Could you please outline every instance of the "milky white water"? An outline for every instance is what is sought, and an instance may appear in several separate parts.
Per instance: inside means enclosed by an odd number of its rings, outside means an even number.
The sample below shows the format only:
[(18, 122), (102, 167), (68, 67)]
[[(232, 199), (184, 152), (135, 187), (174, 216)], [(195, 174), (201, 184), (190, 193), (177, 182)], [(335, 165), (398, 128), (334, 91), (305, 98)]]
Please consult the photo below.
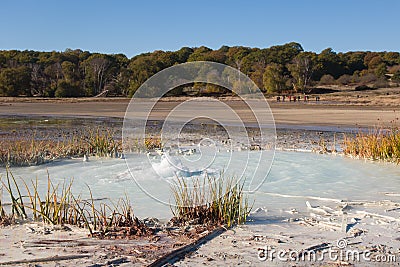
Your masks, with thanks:
[[(182, 166), (179, 157), (173, 156), (172, 163), (158, 158), (153, 159), (153, 169), (143, 169), (145, 158), (138, 158), (134, 164), (130, 163), (131, 172), (137, 181), (133, 179), (128, 170), (125, 160), (121, 159), (108, 159), (102, 160), (91, 158), (89, 162), (84, 162), (80, 159), (66, 160), (38, 166), (15, 168), (11, 169), (15, 176), (28, 180), (38, 177), (40, 186), (45, 192), (47, 184), (47, 170), (55, 184), (61, 183), (66, 179), (74, 178), (73, 192), (87, 198), (89, 194), (86, 184), (90, 187), (95, 198), (107, 198), (116, 199), (126, 194), (131, 200), (136, 215), (140, 217), (157, 217), (165, 220), (172, 216), (169, 206), (155, 200), (142, 191), (140, 187), (152, 192), (159, 198), (166, 200), (172, 199), (169, 187), (174, 175), (183, 176), (190, 180), (191, 175), (217, 174), (228, 166), (229, 173), (238, 176), (243, 172), (243, 176), (254, 178), (253, 185), (260, 184), (259, 189), (250, 197), (255, 200), (254, 209), (261, 208), (269, 212), (260, 214), (260, 219), (264, 216), (290, 216), (285, 212), (295, 207), (300, 212), (306, 210), (305, 201), (309, 199), (311, 203), (321, 203), (313, 197), (343, 200), (375, 200), (390, 199), (398, 202), (400, 197), (388, 196), (383, 193), (390, 192), (400, 193), (400, 168), (395, 165), (351, 159), (337, 156), (298, 152), (276, 152), (272, 167), (266, 180), (262, 183), (262, 177), (253, 177), (242, 168), (247, 165), (249, 170), (253, 168), (260, 152), (241, 151), (237, 153), (233, 160), (227, 152), (220, 152), (219, 156), (206, 170), (198, 170)], [(260, 169), (269, 167), (268, 161), (271, 157), (267, 154), (265, 161), (261, 160)], [(176, 164), (180, 169), (180, 173), (176, 172)], [(5, 170), (0, 168), (0, 172), (4, 175)]]

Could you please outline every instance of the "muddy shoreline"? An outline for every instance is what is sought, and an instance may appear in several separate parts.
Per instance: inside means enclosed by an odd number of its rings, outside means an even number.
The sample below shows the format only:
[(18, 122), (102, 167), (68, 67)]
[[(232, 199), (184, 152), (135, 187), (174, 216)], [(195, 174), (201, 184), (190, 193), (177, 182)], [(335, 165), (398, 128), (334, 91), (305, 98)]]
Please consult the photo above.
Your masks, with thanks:
[[(269, 103), (274, 117), (275, 123), (278, 127), (282, 125), (286, 126), (323, 127), (330, 127), (350, 128), (384, 126), (390, 125), (391, 121), (398, 120), (399, 116), (399, 106), (343, 104), (340, 102), (332, 102), (336, 104), (326, 102), (316, 103), (278, 103), (271, 100)], [(129, 99), (102, 100), (102, 99), (66, 102), (66, 100), (58, 102), (53, 101), (33, 102), (10, 102), (0, 99), (0, 117), (31, 116), (47, 116), (89, 118), (123, 118), (127, 107), (129, 103)], [(223, 100), (228, 105), (238, 114), (245, 123), (251, 125), (256, 123), (251, 113), (260, 111), (264, 107), (256, 103), (253, 111), (248, 110), (246, 105), (236, 99)], [(174, 107), (181, 103), (183, 99), (173, 99), (166, 101), (160, 101), (155, 107), (150, 116), (150, 120), (163, 120)], [(192, 105), (187, 115), (193, 116), (193, 111), (209, 108), (206, 98)], [(224, 110), (215, 109), (216, 114), (223, 114)], [(143, 105), (147, 104), (146, 100)]]

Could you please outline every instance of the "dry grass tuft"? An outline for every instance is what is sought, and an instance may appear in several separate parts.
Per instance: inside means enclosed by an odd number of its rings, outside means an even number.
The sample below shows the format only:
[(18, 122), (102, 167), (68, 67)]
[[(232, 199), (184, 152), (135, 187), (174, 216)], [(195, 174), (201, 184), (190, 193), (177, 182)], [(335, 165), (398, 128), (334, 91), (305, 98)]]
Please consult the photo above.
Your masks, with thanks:
[(344, 154), (348, 155), (353, 157), (362, 158), (373, 160), (381, 160), (391, 162), (398, 164), (400, 163), (400, 128), (392, 128), (391, 130), (377, 129), (368, 133), (364, 133), (360, 132), (354, 136), (349, 136), (345, 135), (344, 142), (343, 150)]
[(201, 183), (199, 179), (194, 179), (191, 186), (186, 178), (178, 178), (175, 184), (172, 188), (175, 205), (171, 206), (173, 209), (174, 219), (177, 223), (200, 224), (222, 224), (230, 227), (236, 224), (241, 224), (245, 222), (247, 217), (251, 210), (248, 202), (248, 198), (243, 191), (244, 182), (240, 184), (238, 180), (234, 177), (226, 178), (222, 175), (218, 178), (211, 176), (206, 176)]
[(87, 228), (92, 236), (104, 238), (126, 238), (152, 234), (152, 231), (134, 215), (132, 207), (128, 198), (119, 199), (116, 204), (100, 203), (97, 204), (89, 187), (90, 198), (86, 200), (82, 199), (80, 195), (76, 197), (71, 191), (73, 181), (65, 182), (61, 185), (54, 185), (48, 174), (46, 192), (44, 196), (39, 194), (38, 181), (37, 179), (28, 183), (22, 180), (23, 185), (28, 195), (21, 195), (20, 185), (7, 167), (5, 181), (0, 178), (0, 192), (6, 191), (11, 202), (9, 210), (7, 212), (3, 202), (3, 195), (0, 196), (0, 225), (6, 225), (14, 223), (16, 221), (25, 221), (31, 219), (35, 221), (41, 221), (46, 224), (59, 225), (68, 224)]
[(94, 130), (83, 131), (79, 133), (75, 133), (69, 136), (60, 133), (58, 137), (37, 137), (35, 135), (16, 138), (0, 139), (0, 165), (21, 166), (37, 165), (46, 163), (55, 159), (60, 159), (72, 157), (82, 157), (85, 155), (103, 157), (117, 157), (119, 153), (122, 153), (122, 147), (121, 140), (114, 139), (114, 132), (107, 129), (102, 129), (98, 128)]

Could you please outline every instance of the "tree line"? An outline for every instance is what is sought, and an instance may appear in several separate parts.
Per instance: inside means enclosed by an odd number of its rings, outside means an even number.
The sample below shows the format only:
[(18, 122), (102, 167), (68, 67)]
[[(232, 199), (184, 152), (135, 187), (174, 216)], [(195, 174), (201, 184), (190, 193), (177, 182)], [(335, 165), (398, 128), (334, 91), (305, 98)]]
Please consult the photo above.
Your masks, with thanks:
[[(337, 53), (330, 48), (325, 49), (320, 53), (305, 51), (299, 43), (292, 42), (282, 45), (278, 45), (263, 49), (238, 46), (231, 47), (223, 46), (216, 51), (204, 46), (194, 48), (184, 47), (176, 51), (156, 51), (149, 53), (145, 53), (129, 58), (122, 54), (109, 54), (93, 53), (86, 51), (68, 49), (62, 52), (50, 52), (7, 50), (0, 51), (0, 96), (78, 97), (85, 96), (95, 96), (107, 91), (109, 95), (122, 96), (132, 96), (142, 83), (159, 71), (171, 66), (182, 63), (196, 61), (211, 61), (226, 64), (239, 70), (250, 77), (259, 88), (267, 93), (277, 93), (288, 91), (307, 93), (317, 85), (367, 85), (375, 87), (383, 87), (395, 85), (400, 82), (400, 52), (379, 52), (361, 51), (341, 53)], [(178, 90), (174, 90), (171, 94), (180, 95), (204, 95), (228, 93), (222, 88), (200, 84), (195, 84)]]

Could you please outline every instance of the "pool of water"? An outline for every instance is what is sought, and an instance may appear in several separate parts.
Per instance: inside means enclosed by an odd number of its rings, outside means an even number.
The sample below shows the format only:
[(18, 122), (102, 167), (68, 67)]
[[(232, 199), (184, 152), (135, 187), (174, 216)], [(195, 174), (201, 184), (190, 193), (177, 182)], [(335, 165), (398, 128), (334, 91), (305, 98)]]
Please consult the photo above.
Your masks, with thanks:
[[(28, 181), (37, 177), (39, 182), (39, 187), (45, 192), (47, 184), (47, 171), (54, 184), (62, 183), (66, 180), (74, 178), (73, 192), (87, 198), (89, 194), (87, 186), (91, 188), (94, 198), (107, 198), (116, 199), (126, 194), (130, 199), (136, 215), (140, 217), (157, 217), (163, 219), (169, 219), (172, 215), (169, 205), (161, 202), (171, 202), (172, 196), (170, 188), (176, 174), (188, 178), (202, 176), (206, 173), (218, 175), (221, 171), (226, 170), (225, 176), (233, 175), (247, 177), (246, 182), (250, 189), (258, 189), (249, 195), (254, 201), (254, 210), (261, 208), (267, 211), (264, 216), (285, 215), (287, 211), (294, 208), (300, 211), (306, 210), (305, 200), (311, 200), (315, 203), (319, 202), (316, 198), (344, 200), (378, 200), (389, 199), (400, 202), (400, 197), (384, 195), (388, 192), (400, 193), (400, 168), (394, 164), (390, 164), (351, 159), (339, 156), (313, 154), (315, 153), (277, 151), (271, 165), (272, 152), (247, 151), (233, 153), (221, 152), (214, 162), (204, 169), (187, 168), (177, 174), (174, 164), (165, 163), (165, 159), (154, 157), (149, 166), (147, 156), (136, 157), (127, 155), (129, 164), (123, 159), (97, 159), (91, 158), (87, 163), (79, 159), (64, 160), (39, 166), (12, 168), (13, 174), (17, 177)], [(182, 162), (178, 156), (170, 156), (178, 163)], [(5, 169), (1, 168), (0, 172), (4, 177)], [(253, 175), (255, 169), (257, 174)]]

